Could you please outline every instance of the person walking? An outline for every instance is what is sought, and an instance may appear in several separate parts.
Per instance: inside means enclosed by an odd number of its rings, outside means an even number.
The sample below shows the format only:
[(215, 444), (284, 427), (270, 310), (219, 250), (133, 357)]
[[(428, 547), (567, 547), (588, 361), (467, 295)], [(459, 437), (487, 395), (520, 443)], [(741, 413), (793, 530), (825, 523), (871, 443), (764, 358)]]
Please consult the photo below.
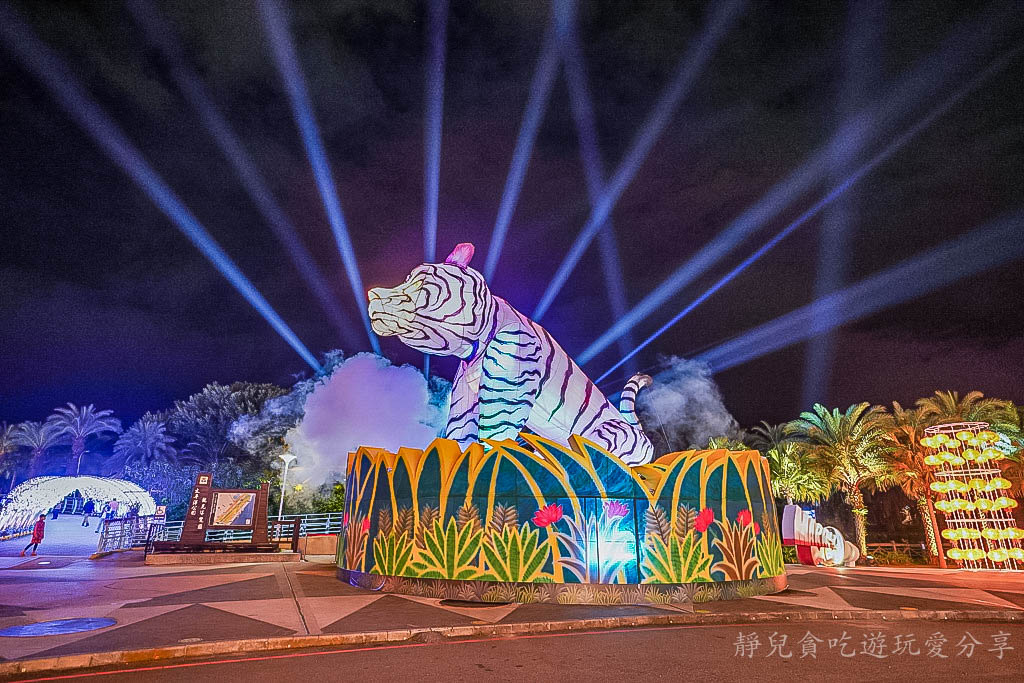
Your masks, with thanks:
[(99, 533), (103, 525), (103, 521), (109, 516), (110, 504), (108, 501), (101, 510), (98, 517), (98, 521), (97, 528), (94, 533)]
[(20, 554), (23, 558), (30, 547), (32, 549), (31, 556), (36, 556), (39, 543), (43, 540), (44, 536), (46, 513), (41, 513), (33, 528), (31, 539), (31, 542), (22, 550)]
[(54, 520), (58, 519), (60, 512), (60, 504), (58, 504), (53, 507), (51, 511), (52, 513), (52, 519)]
[(88, 499), (83, 507), (83, 520), (81, 526), (86, 527), (90, 527), (90, 519), (95, 511), (95, 504), (92, 499)]

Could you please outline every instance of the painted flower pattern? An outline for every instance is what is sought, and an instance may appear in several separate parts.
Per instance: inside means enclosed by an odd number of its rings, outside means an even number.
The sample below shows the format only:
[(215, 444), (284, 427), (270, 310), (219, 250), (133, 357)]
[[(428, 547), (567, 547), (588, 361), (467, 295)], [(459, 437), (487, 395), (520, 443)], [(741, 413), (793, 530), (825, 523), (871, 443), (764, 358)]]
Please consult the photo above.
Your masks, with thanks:
[(362, 530), (364, 533), (369, 531), (370, 527), (370, 522), (369, 518), (364, 518), (361, 526)]
[(751, 524), (752, 520), (752, 515), (750, 509), (745, 509), (739, 511), (736, 518), (737, 524), (741, 527), (745, 527)]
[(706, 532), (708, 528), (714, 521), (714, 511), (710, 508), (705, 508), (697, 514), (693, 527), (696, 531), (702, 533)]
[(345, 512), (343, 516), (342, 525), (343, 529), (348, 527), (349, 516), (348, 512)]
[(546, 527), (561, 520), (564, 515), (563, 509), (561, 505), (553, 504), (549, 504), (537, 510), (533, 516), (532, 520), (535, 525), (539, 527)]
[(619, 501), (608, 500), (604, 504), (604, 508), (605, 516), (609, 519), (624, 518), (628, 516), (630, 511), (629, 506)]

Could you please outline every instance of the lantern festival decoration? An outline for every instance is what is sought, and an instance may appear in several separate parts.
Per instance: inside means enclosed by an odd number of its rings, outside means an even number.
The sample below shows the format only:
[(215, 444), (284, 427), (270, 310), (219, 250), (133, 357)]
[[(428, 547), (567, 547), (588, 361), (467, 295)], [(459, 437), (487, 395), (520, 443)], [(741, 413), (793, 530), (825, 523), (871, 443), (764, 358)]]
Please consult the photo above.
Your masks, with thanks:
[(944, 514), (947, 527), (941, 535), (953, 544), (945, 555), (968, 569), (993, 569), (1024, 570), (1024, 530), (1016, 524), (1013, 511), (1019, 503), (1009, 495), (1010, 481), (1002, 477), (998, 462), (1005, 458), (1003, 437), (988, 428), (985, 422), (964, 422), (929, 427), (920, 443), (927, 448), (925, 463), (933, 468), (936, 481), (931, 484), (931, 489), (941, 496), (934, 506)]

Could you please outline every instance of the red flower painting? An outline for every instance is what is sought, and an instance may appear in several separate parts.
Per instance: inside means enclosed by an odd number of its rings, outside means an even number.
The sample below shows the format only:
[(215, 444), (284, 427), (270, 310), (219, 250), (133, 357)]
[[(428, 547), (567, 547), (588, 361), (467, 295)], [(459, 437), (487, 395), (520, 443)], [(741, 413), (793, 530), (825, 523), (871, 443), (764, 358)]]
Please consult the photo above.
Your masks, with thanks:
[(753, 522), (753, 530), (755, 535), (759, 534), (760, 530), (760, 526), (757, 522)]
[(369, 518), (364, 518), (362, 524), (362, 530), (364, 533), (369, 531), (370, 527), (370, 522)]
[(694, 523), (694, 529), (699, 532), (702, 533), (706, 532), (708, 528), (714, 521), (714, 511), (710, 508), (705, 508), (699, 512)]
[(349, 516), (347, 512), (343, 515), (342, 525), (343, 529), (348, 527)]
[(749, 509), (745, 509), (738, 512), (736, 520), (740, 527), (745, 527), (751, 524), (752, 520), (752, 515)]
[(561, 520), (564, 515), (563, 509), (561, 505), (553, 504), (549, 504), (537, 510), (533, 516), (532, 520), (535, 525), (539, 527), (546, 527)]

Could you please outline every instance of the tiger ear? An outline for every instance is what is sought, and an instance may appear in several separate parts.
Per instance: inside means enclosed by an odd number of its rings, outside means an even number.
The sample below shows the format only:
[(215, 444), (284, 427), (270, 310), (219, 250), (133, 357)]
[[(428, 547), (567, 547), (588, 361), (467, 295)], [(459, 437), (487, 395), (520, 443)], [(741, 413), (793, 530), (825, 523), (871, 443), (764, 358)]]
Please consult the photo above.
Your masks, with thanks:
[(457, 265), (461, 268), (467, 268), (475, 252), (475, 246), (471, 243), (460, 243), (454, 247), (452, 251), (445, 260), (445, 264)]

